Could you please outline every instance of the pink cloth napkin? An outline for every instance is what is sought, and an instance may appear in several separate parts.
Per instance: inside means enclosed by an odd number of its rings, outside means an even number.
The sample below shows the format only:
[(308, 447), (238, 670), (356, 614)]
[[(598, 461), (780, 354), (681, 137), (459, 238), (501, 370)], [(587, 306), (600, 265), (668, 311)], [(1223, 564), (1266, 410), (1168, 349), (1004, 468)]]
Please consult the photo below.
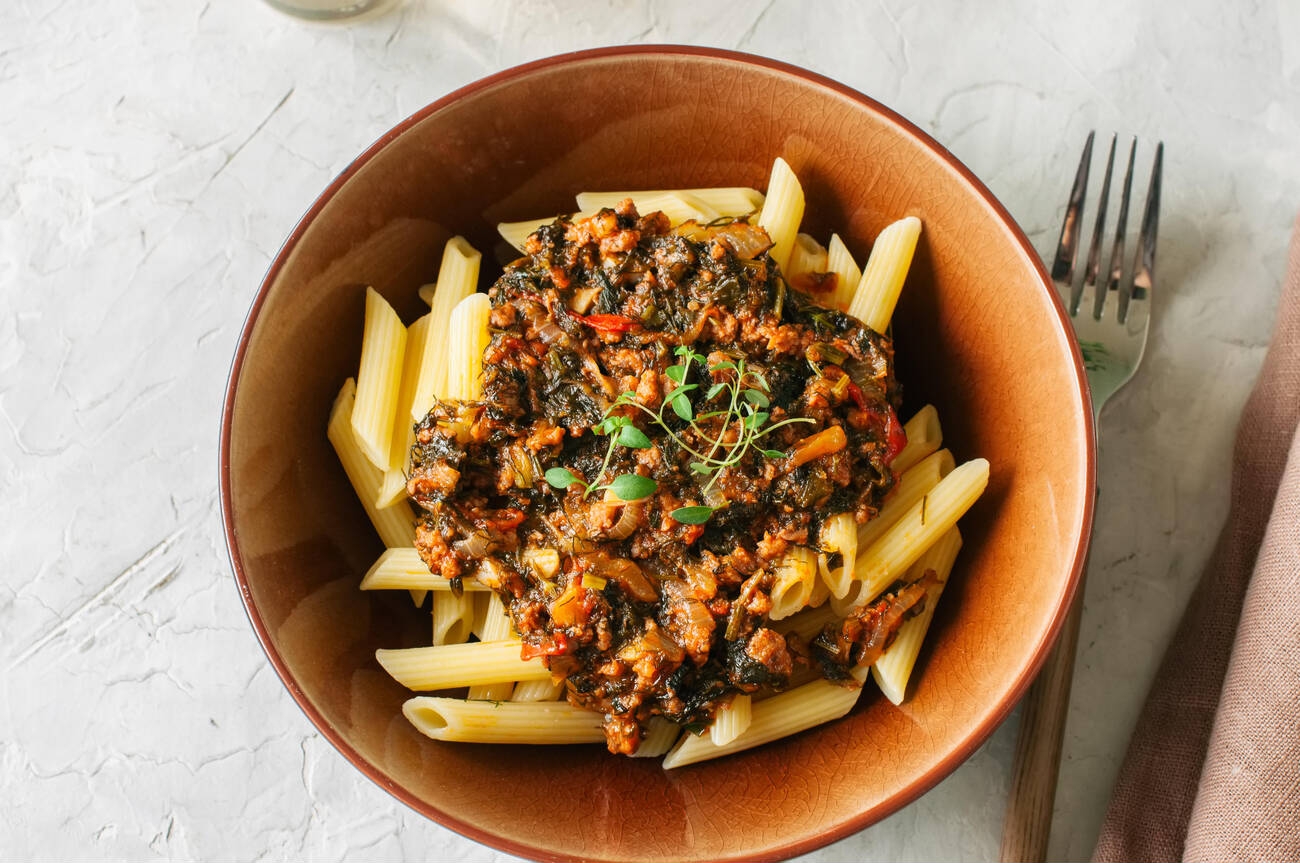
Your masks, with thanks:
[(1230, 509), (1227, 522), (1159, 670), (1122, 765), (1094, 855), (1094, 860), (1300, 860), (1300, 436), (1296, 435), (1300, 409), (1300, 219), (1292, 243), (1273, 339), (1260, 375), (1241, 417), (1234, 451)]

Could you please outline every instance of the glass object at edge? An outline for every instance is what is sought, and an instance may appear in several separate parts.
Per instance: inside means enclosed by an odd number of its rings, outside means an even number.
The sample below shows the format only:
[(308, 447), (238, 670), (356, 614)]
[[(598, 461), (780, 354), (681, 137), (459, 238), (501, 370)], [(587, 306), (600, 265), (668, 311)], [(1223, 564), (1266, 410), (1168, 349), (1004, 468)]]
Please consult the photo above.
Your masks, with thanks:
[(315, 20), (336, 20), (353, 17), (368, 13), (378, 13), (396, 5), (396, 0), (264, 0), (269, 6), (282, 12), (297, 17)]

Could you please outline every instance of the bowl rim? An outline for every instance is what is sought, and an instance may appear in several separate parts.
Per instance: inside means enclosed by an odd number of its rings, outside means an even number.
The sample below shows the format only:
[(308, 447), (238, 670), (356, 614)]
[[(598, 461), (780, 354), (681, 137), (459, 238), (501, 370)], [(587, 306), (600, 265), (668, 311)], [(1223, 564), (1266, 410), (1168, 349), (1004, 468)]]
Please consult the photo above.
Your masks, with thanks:
[(864, 93), (817, 72), (768, 57), (721, 48), (670, 44), (646, 44), (602, 47), (557, 54), (510, 67), (457, 88), (406, 117), (372, 143), (329, 183), (301, 216), (271, 262), (246, 315), (224, 389), (218, 465), (222, 523), (228, 557), (246, 613), (261, 646), (288, 692), (313, 725), (347, 760), (384, 791), (425, 817), (474, 841), (508, 853), (546, 861), (587, 860), (589, 856), (540, 849), (526, 841), (485, 831), (424, 802), (404, 787), (393, 783), (378, 767), (355, 750), (311, 703), (271, 641), (269, 630), (253, 602), (236, 535), (232, 502), (231, 455), (234, 405), (249, 342), (270, 289), (302, 237), (325, 206), (352, 177), (389, 144), (429, 116), (474, 93), (547, 68), (618, 56), (647, 55), (700, 57), (759, 68), (797, 78), (845, 97), (897, 124), (961, 176), (1001, 220), (1033, 266), (1069, 344), (1081, 410), (1089, 425), (1085, 438), (1085, 497), (1078, 539), (1064, 597), (1027, 666), (991, 712), (954, 749), (888, 799), (859, 812), (819, 834), (717, 859), (764, 861), (785, 859), (816, 850), (867, 828), (918, 799), (963, 764), (1011, 713), (1041, 669), (1081, 588), (1094, 519), (1096, 479), (1096, 440), (1091, 395), (1081, 353), (1072, 335), (1070, 322), (1043, 262), (1018, 223), (995, 196), (955, 155), (908, 119)]

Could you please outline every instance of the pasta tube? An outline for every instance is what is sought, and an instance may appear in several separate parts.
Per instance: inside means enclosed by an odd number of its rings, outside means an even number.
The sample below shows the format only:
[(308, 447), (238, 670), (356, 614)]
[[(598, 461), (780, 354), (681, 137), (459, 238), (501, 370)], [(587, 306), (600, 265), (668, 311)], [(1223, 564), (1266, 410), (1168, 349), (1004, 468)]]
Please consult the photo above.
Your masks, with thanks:
[(445, 645), (460, 644), (466, 642), (470, 636), (474, 618), (474, 607), (473, 596), (466, 592), (457, 595), (451, 591), (441, 592), (434, 593), (432, 609), (432, 639), (434, 645)]
[(510, 681), (550, 679), (550, 673), (539, 658), (520, 660), (521, 643), (517, 640), (492, 642), (474, 642), (399, 649), (378, 649), (375, 658), (391, 676), (409, 689), (427, 691)]
[[(475, 615), (472, 632), (482, 642), (487, 642), (517, 639), (513, 629), (513, 625), (500, 596), (494, 592), (476, 594), (474, 598)], [(515, 684), (509, 681), (498, 683), (470, 686), (466, 697), (475, 700), (502, 701), (511, 699)]]
[(694, 205), (714, 211), (718, 216), (731, 217), (741, 217), (758, 211), (763, 207), (764, 195), (753, 188), (735, 187), (716, 187), (673, 190), (659, 190), (615, 192), (585, 192), (577, 195), (577, 205), (580, 211), (595, 212), (605, 207), (614, 208), (623, 200), (630, 197), (642, 215), (651, 212), (659, 207), (647, 208), (646, 203), (653, 204), (660, 196), (675, 195)]
[[(825, 680), (817, 680), (751, 704), (752, 719), (747, 729), (727, 745), (718, 746), (707, 736), (685, 735), (664, 759), (663, 769), (670, 769), (752, 748), (838, 718), (850, 712), (861, 692), (860, 687), (839, 685)], [(865, 667), (851, 672), (860, 682), (868, 672)]]
[(429, 332), (421, 362), (411, 409), (411, 420), (416, 423), (424, 418), (437, 398), (446, 398), (448, 379), (447, 371), (448, 341), (446, 335), (450, 329), (452, 312), (463, 299), (476, 291), (481, 255), (463, 237), (457, 236), (447, 242), (441, 262), (430, 315)]
[(854, 577), (863, 584), (857, 598), (857, 604), (871, 601), (908, 569), (925, 550), (951, 529), (982, 493), (988, 482), (989, 466), (987, 460), (980, 458), (964, 463), (955, 469), (910, 509), (872, 545), (860, 551)]
[(377, 505), (382, 508), (405, 498), (406, 482), (405, 470), (409, 452), (414, 442), (414, 425), (410, 419), (421, 362), (428, 334), (428, 326), (431, 314), (426, 314), (413, 323), (407, 330), (405, 353), (399, 393), (395, 406), (389, 460), (378, 496)]
[(826, 306), (847, 312), (862, 275), (862, 271), (838, 234), (832, 234), (827, 248), (826, 271), (836, 275), (835, 287), (826, 299)]
[(804, 214), (805, 202), (803, 191), (796, 176), (784, 159), (778, 157), (774, 162), (763, 207), (758, 218), (758, 225), (766, 230), (774, 244), (769, 253), (782, 272), (786, 271), (796, 236)]
[(355, 404), (352, 412), (351, 423), (357, 445), (375, 467), (385, 471), (389, 465), (393, 433), (393, 422), (399, 398), (407, 333), (398, 316), (384, 298), (372, 288), (367, 288), (360, 368), (357, 376)]
[(670, 750), (681, 735), (681, 727), (670, 721), (660, 716), (654, 716), (646, 724), (645, 734), (637, 750), (631, 757), (645, 758), (662, 756)]
[(950, 574), (962, 541), (959, 531), (955, 526), (942, 536), (909, 570), (906, 580), (913, 581), (922, 577), (927, 570), (934, 570), (938, 582), (929, 586), (924, 608), (920, 613), (904, 622), (892, 643), (872, 667), (872, 675), (880, 689), (893, 704), (901, 704), (905, 695), (909, 678), (936, 609), (937, 603)]
[(807, 274), (827, 272), (827, 249), (820, 244), (814, 237), (804, 233), (798, 233), (791, 250), (788, 266), (784, 273), (788, 282), (792, 282), (797, 277)]
[(564, 683), (554, 681), (548, 678), (534, 680), (520, 681), (515, 684), (511, 697), (512, 701), (520, 702), (543, 701), (553, 701), (559, 699)]
[(886, 333), (912, 259), (921, 228), (921, 221), (915, 217), (906, 217), (886, 227), (876, 239), (848, 312), (878, 333)]
[[(498, 234), (519, 252), (524, 253), (527, 238), (538, 229), (555, 221), (556, 215), (547, 217), (497, 224)], [(570, 217), (574, 222), (594, 215), (599, 208), (594, 210), (575, 213)]]
[[(440, 591), (451, 591), (450, 580), (431, 572), (416, 550), (409, 545), (414, 542), (414, 531), (412, 527), (412, 537), (405, 547), (391, 547), (381, 554), (362, 579), (360, 586), (361, 590), (418, 589)], [(489, 589), (475, 579), (467, 578), (461, 583), (465, 593), (484, 592)]]
[(907, 440), (907, 444), (890, 465), (896, 473), (902, 473), (938, 449), (942, 440), (942, 431), (936, 409), (931, 405), (926, 405), (904, 424), (904, 430)]
[(582, 193), (576, 200), (581, 211), (596, 212), (603, 208), (615, 208), (623, 200), (630, 196), (639, 214), (644, 215), (658, 211), (664, 212), (673, 226), (692, 220), (704, 224), (720, 218), (721, 213), (692, 191), (636, 192), (615, 199), (610, 193)]
[(414, 517), (408, 504), (404, 500), (380, 509), (375, 503), (383, 474), (363, 454), (354, 436), (351, 422), (355, 400), (355, 381), (349, 377), (344, 383), (332, 407), (327, 426), (327, 435), (362, 506), (384, 544), (391, 548), (410, 547), (415, 539)]
[(476, 609), (473, 633), (481, 641), (497, 641), (515, 638), (512, 621), (499, 594), (489, 592), (477, 594), (475, 598)]
[(930, 455), (901, 476), (894, 491), (874, 518), (862, 525), (856, 527), (857, 548), (861, 549), (872, 545), (910, 509), (927, 494), (955, 468), (955, 462), (950, 452), (946, 449)]
[[(819, 539), (822, 551), (818, 555), (818, 569), (820, 577), (833, 596), (840, 599), (847, 593), (853, 577), (858, 545), (858, 529), (852, 513), (845, 512), (829, 517), (823, 524)], [(838, 555), (838, 562), (831, 566), (832, 555)]]
[(418, 730), (435, 740), (483, 743), (557, 744), (597, 743), (605, 740), (600, 714), (564, 703), (552, 702), (527, 703), (474, 701), (437, 697), (424, 696), (410, 699), (403, 705), (403, 713)]
[(469, 401), (480, 399), (482, 391), (482, 370), (483, 352), (487, 348), (490, 338), (489, 327), (490, 301), (486, 294), (474, 293), (461, 300), (451, 312), (448, 337), (447, 376), (446, 397), (450, 399)]
[(709, 730), (710, 738), (714, 746), (724, 746), (730, 744), (748, 728), (752, 720), (752, 700), (750, 696), (742, 693), (734, 696), (729, 702), (718, 709)]
[(775, 630), (784, 634), (794, 633), (805, 641), (810, 641), (823, 630), (828, 623), (839, 621), (844, 615), (838, 613), (829, 605), (812, 608), (808, 608), (794, 615), (772, 625)]
[(805, 547), (791, 547), (776, 564), (774, 582), (770, 594), (772, 602), (769, 619), (776, 620), (788, 617), (808, 605), (817, 571), (816, 553)]

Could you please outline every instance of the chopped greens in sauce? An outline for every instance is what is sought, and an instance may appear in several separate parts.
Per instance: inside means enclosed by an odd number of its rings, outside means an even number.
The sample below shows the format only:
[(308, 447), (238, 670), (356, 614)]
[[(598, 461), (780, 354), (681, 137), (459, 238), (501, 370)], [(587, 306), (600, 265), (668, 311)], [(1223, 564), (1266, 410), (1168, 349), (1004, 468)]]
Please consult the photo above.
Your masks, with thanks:
[(415, 544), (430, 569), (454, 581), (474, 577), (500, 593), (522, 638), (524, 658), (542, 656), (572, 703), (601, 712), (610, 751), (634, 753), (649, 718), (658, 715), (687, 727), (701, 727), (733, 694), (782, 689), (802, 669), (853, 684), (845, 670), (891, 639), (901, 620), (924, 600), (924, 590), (898, 589), (806, 643), (768, 620), (775, 565), (794, 546), (815, 547), (821, 523), (832, 514), (851, 512), (860, 524), (874, 516), (896, 479), (889, 465), (904, 445), (890, 340), (788, 285), (766, 252), (771, 244), (765, 231), (742, 220), (672, 226), (661, 212), (642, 216), (627, 202), (578, 222), (560, 218), (529, 237), (525, 256), (510, 265), (491, 289), (491, 339), (483, 361), (483, 398), (475, 402), (439, 402), (417, 428), (408, 493), (423, 508)]

